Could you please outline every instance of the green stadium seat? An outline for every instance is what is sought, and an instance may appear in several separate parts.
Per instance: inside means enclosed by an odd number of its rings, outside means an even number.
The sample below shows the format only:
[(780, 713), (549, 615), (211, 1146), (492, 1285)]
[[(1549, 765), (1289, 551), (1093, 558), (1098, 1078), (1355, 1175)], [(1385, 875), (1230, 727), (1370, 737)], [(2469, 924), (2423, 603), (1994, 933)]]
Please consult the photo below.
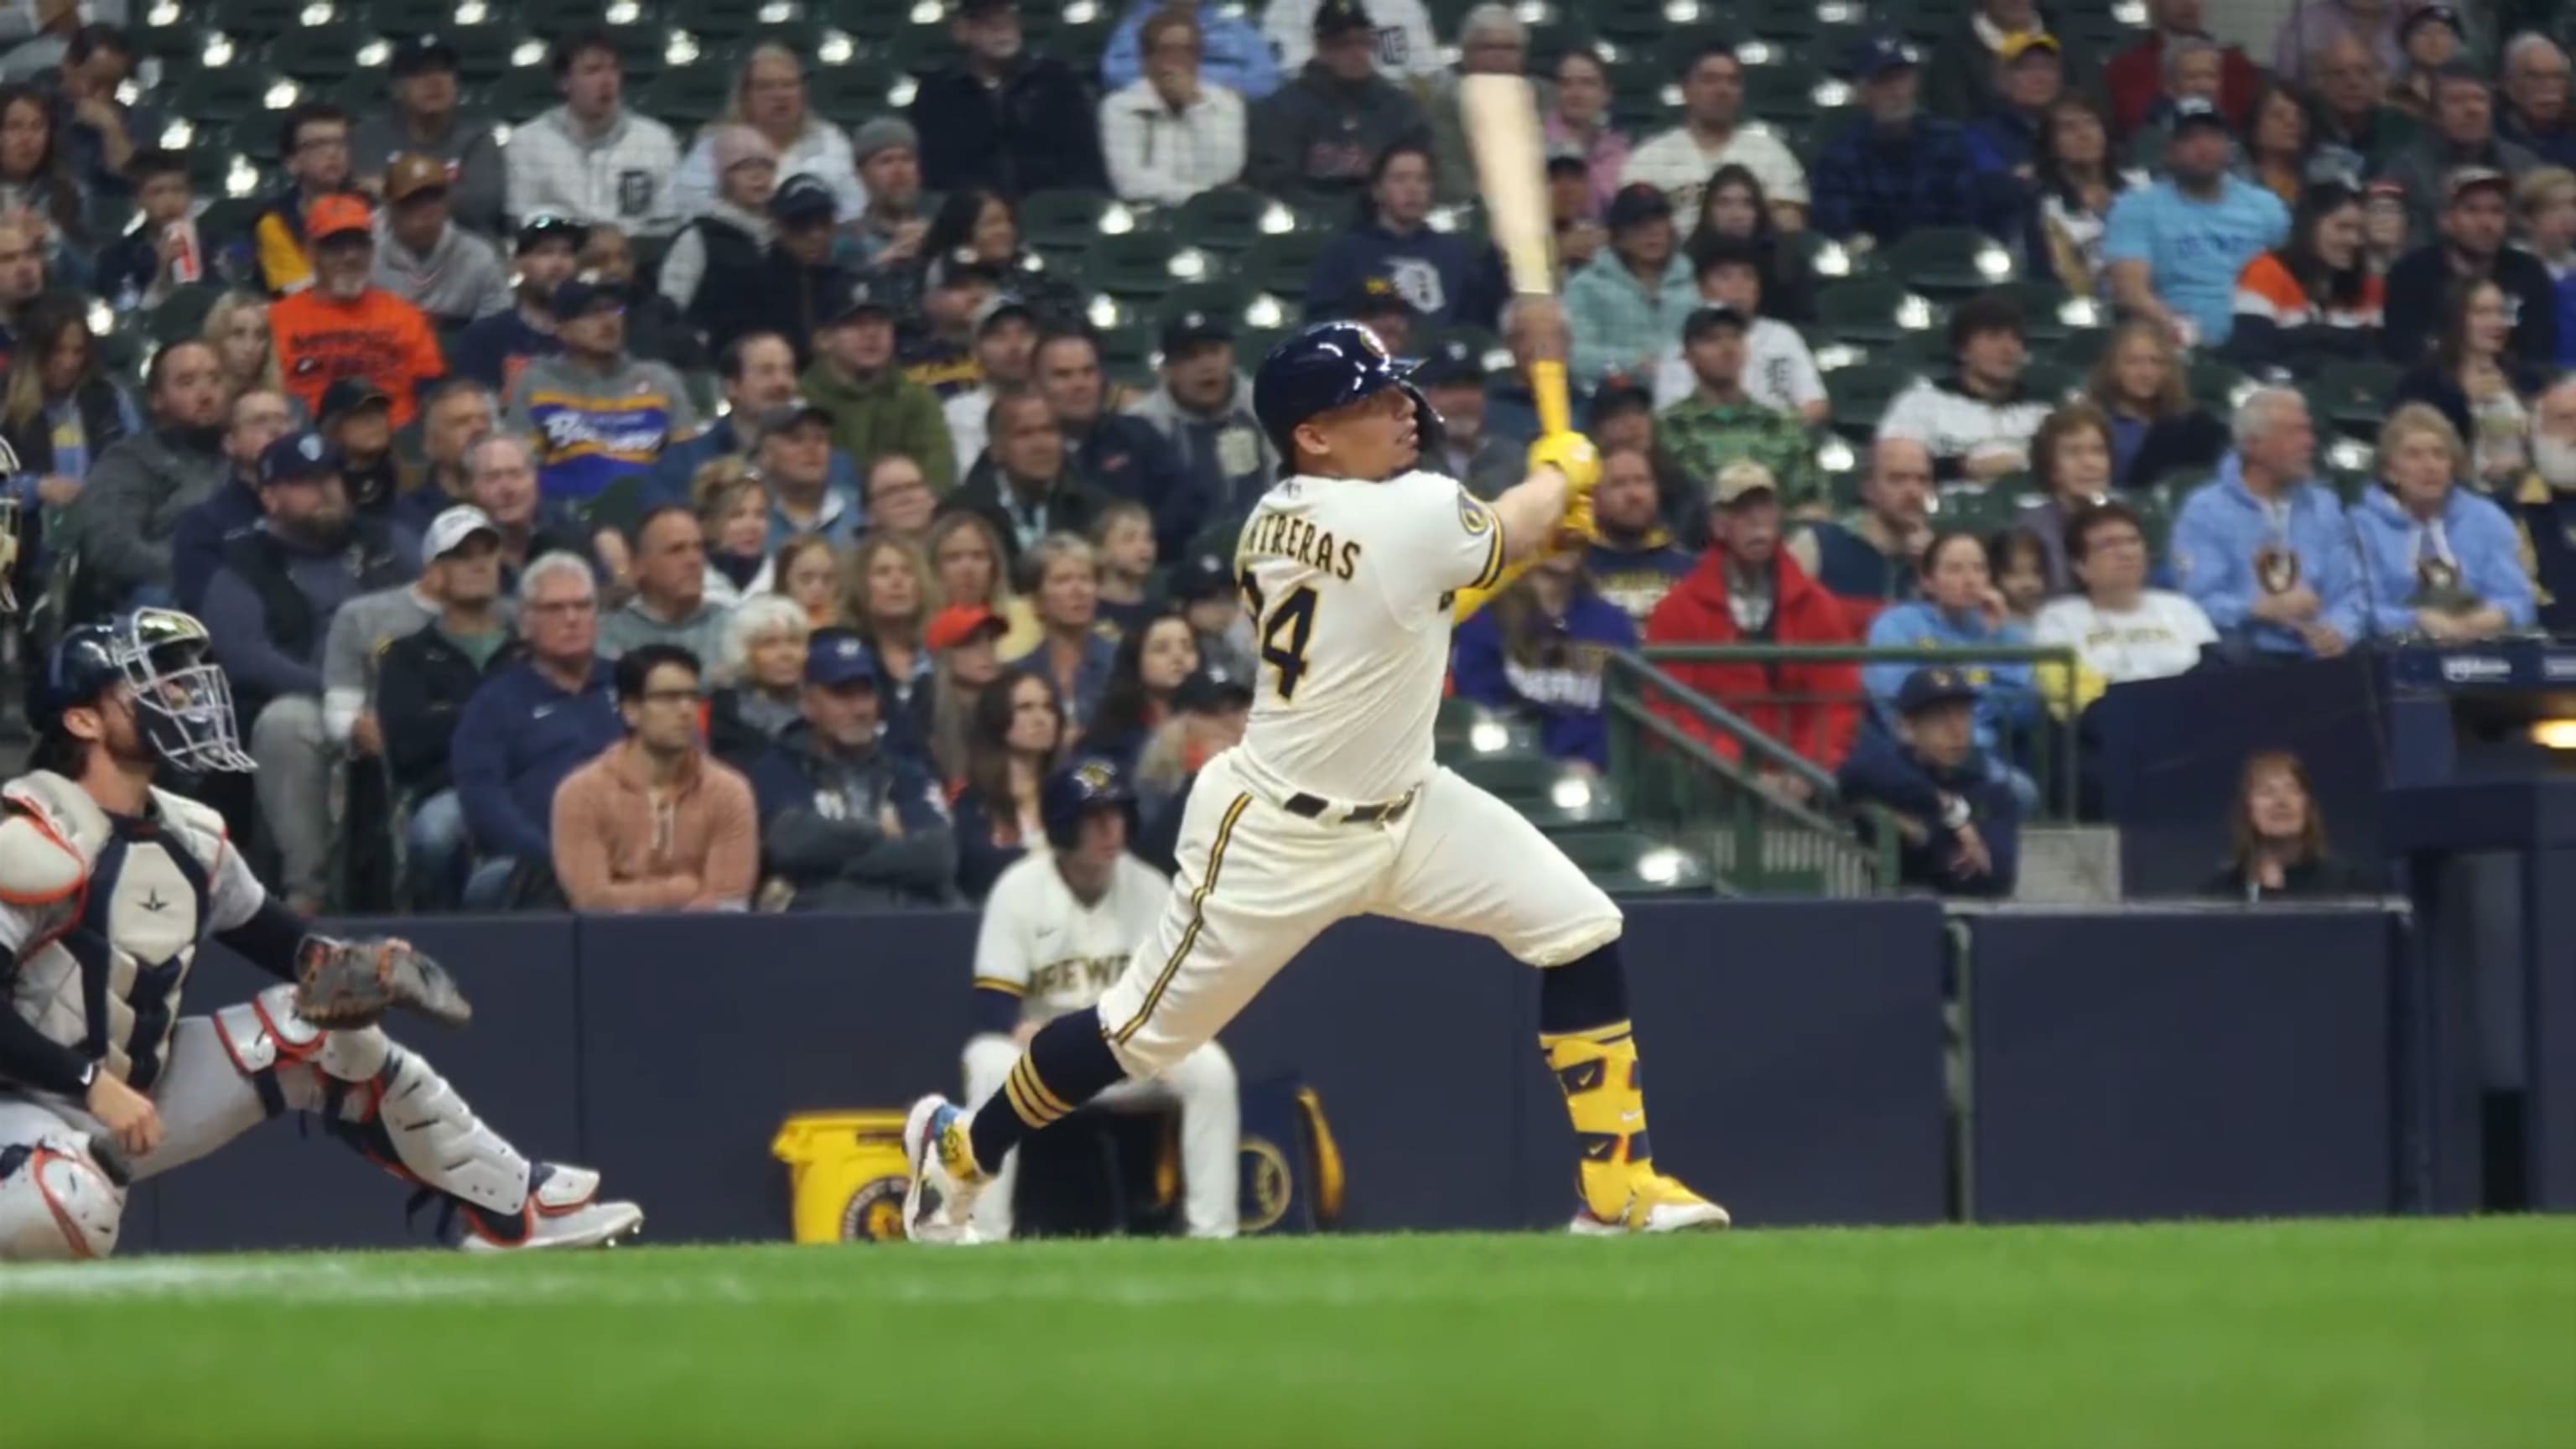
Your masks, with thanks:
[(1965, 227), (1931, 227), (1911, 229), (1884, 253), (1888, 272), (1904, 280), (1912, 289), (1937, 299), (1956, 299), (1984, 291), (2013, 279), (2017, 268), (2009, 252), (1981, 230)]
[(1264, 235), (1264, 224), (1278, 204), (1263, 194), (1242, 186), (1229, 186), (1196, 193), (1171, 213), (1166, 226), (1178, 241), (1231, 259), (1248, 249)]
[(1264, 235), (1244, 251), (1236, 265), (1236, 275), (1259, 290), (1285, 298), (1301, 298), (1307, 293), (1309, 277), (1331, 237), (1315, 230)]
[(266, 196), (253, 195), (241, 197), (224, 197), (211, 203), (196, 219), (203, 250), (210, 256), (235, 243), (248, 240), (258, 217), (268, 204)]
[[(688, 31), (701, 39), (738, 43), (737, 50), (757, 42), (757, 34), (765, 24), (760, 17), (764, 0), (690, 0), (685, 6), (667, 12), (665, 18), (674, 26)], [(807, 27), (818, 33), (822, 25), (817, 22)], [(784, 22), (794, 26), (800, 22)], [(799, 53), (811, 55), (809, 50)]]
[(1706, 861), (1635, 830), (1574, 830), (1555, 834), (1551, 838), (1567, 858), (1607, 892), (1620, 896), (1708, 894), (1716, 885)]
[(2088, 371), (2097, 364), (2108, 347), (2114, 329), (2104, 327), (2074, 331), (2048, 348), (2051, 359), (2063, 366)]
[(1467, 755), (1451, 765), (1459, 774), (1493, 794), (1545, 830), (1571, 830), (1615, 826), (1624, 821), (1624, 810), (1607, 781), (1573, 772), (1559, 761), (1534, 753), (1506, 752), (1486, 755)]
[[(202, 334), (207, 317), (225, 289), (215, 283), (177, 287), (161, 304), (142, 316), (142, 330), (157, 347)], [(205, 234), (201, 221), (201, 238)]]
[(1911, 369), (1875, 362), (1837, 369), (1823, 375), (1831, 404), (1831, 425), (1836, 432), (1863, 443), (1873, 436), (1882, 417), (1897, 395), (1913, 384), (1916, 375)]
[(1847, 280), (1820, 288), (1816, 297), (1818, 324), (1836, 341), (1875, 346), (1892, 345), (1925, 328), (1907, 326), (1909, 320), (1929, 321), (1918, 300), (1904, 283), (1891, 277), (1866, 277)]
[(945, 24), (930, 26), (905, 24), (884, 40), (880, 56), (898, 73), (927, 74), (953, 64), (958, 58), (958, 46)]
[(1161, 233), (1135, 232), (1121, 235), (1099, 237), (1083, 259), (1082, 275), (1086, 285), (1126, 303), (1142, 305), (1157, 302), (1183, 280), (1172, 270), (1178, 247), (1171, 237)]
[(388, 36), (407, 37), (434, 33), (444, 39), (460, 28), (454, 19), (458, 7), (454, 0), (361, 0), (343, 10), (353, 19), (362, 16), (371, 27)]
[(2234, 411), (2234, 394), (2251, 381), (2242, 371), (2222, 361), (2204, 360), (2191, 364), (2186, 385), (2195, 403), (2223, 418)]
[[(502, 7), (539, 35), (552, 39), (566, 34), (610, 25), (607, 14), (611, 0), (515, 0)], [(648, 14), (638, 16), (638, 21), (649, 18)]]
[(734, 77), (730, 68), (714, 62), (702, 61), (666, 70), (647, 86), (638, 104), (639, 110), (669, 125), (684, 135), (709, 121), (725, 109), (730, 100)]
[(2402, 374), (2395, 365), (2374, 359), (2354, 359), (2324, 364), (2308, 387), (2318, 420), (2353, 438), (2374, 439), (2388, 411), (2388, 400)]
[(1746, 113), (1776, 125), (1806, 127), (1814, 122), (1823, 104), (1815, 94), (1818, 86), (1830, 78), (1822, 69), (1796, 56), (1783, 56), (1777, 64), (1746, 68)]
[(1018, 212), (1020, 230), (1025, 244), (1047, 251), (1086, 249), (1103, 238), (1100, 222), (1114, 199), (1100, 192), (1070, 189), (1051, 189), (1032, 192), (1021, 199)]
[(1244, 313), (1253, 293), (1238, 280), (1227, 277), (1176, 285), (1159, 299), (1154, 308), (1154, 318), (1158, 327), (1174, 318), (1193, 311), (1224, 319), (1239, 330), (1245, 325)]
[[(224, 67), (197, 71), (168, 89), (164, 109), (170, 114), (187, 117), (195, 122), (228, 125), (267, 118), (267, 124), (255, 124), (252, 129), (274, 133), (276, 117), (270, 115), (269, 96), (283, 78), (256, 65), (239, 62)], [(260, 138), (272, 154), (277, 143), (274, 134)], [(237, 139), (246, 142), (252, 138), (237, 134)]]
[(2026, 367), (2022, 379), (2024, 387), (2034, 395), (2053, 400), (2065, 399), (2082, 388), (2086, 377), (2083, 372), (2043, 358), (2030, 361)]
[[(263, 55), (270, 66), (302, 83), (317, 87), (330, 87), (360, 71), (359, 51), (379, 38), (370, 28), (349, 21), (295, 29), (268, 43)], [(372, 72), (380, 86), (390, 86), (390, 75), (378, 68)]]
[(2024, 319), (2027, 339), (2034, 351), (2046, 350), (2065, 340), (2075, 329), (2062, 316), (2071, 295), (2055, 280), (2034, 278), (2003, 283), (1992, 289), (2019, 307)]
[(895, 79), (894, 72), (882, 63), (871, 60), (817, 68), (808, 73), (808, 102), (817, 115), (846, 130), (895, 109), (886, 96)]
[[(1579, 22), (1557, 19), (1528, 27), (1528, 66), (1531, 74), (1552, 75), (1557, 62), (1570, 50), (1594, 45), (1594, 37), (1588, 28)], [(1454, 38), (1454, 32), (1443, 31), (1444, 38)]]
[[(648, 83), (667, 69), (671, 27), (662, 23), (639, 22), (602, 27), (617, 51), (629, 86)], [(718, 63), (701, 61), (710, 69), (724, 75), (729, 90), (732, 70)], [(676, 125), (676, 118), (665, 112), (647, 110), (657, 118)]]
[(1159, 339), (1156, 328), (1138, 325), (1110, 329), (1097, 335), (1103, 370), (1113, 382), (1131, 386), (1150, 387), (1155, 383), (1154, 356)]
[(465, 86), (476, 87), (488, 85), (515, 67), (517, 49), (534, 38), (516, 27), (498, 24), (436, 27), (434, 33), (439, 40), (455, 50), (459, 58), (459, 79)]
[(483, 103), (486, 110), (507, 123), (523, 125), (561, 102), (561, 94), (551, 70), (543, 65), (509, 70), (483, 92)]
[(206, 11), (207, 22), (216, 30), (233, 37), (237, 41), (262, 41), (275, 38), (303, 28), (302, 14), (311, 0), (216, 0)]

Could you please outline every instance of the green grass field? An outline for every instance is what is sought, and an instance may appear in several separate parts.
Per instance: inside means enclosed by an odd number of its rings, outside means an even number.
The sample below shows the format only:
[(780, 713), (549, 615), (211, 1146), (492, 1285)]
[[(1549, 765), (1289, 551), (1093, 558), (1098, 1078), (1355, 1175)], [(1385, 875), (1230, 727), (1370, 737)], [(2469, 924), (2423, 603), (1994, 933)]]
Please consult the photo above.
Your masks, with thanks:
[(478, 1445), (1267, 1446), (2022, 1445), (2499, 1446), (2576, 1444), (2576, 1222), (2520, 1219), (2087, 1229), (1779, 1232), (1614, 1243), (1535, 1235), (1034, 1244), (947, 1252), (900, 1247), (653, 1249), (495, 1261), (422, 1254), (141, 1260), (0, 1268), (0, 1445)]

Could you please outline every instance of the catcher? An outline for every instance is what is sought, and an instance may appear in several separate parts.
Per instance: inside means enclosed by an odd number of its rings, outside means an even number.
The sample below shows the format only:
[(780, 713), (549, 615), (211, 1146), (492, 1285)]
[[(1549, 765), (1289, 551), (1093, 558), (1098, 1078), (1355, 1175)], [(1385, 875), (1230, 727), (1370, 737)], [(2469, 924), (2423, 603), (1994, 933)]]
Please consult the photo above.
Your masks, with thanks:
[[(471, 1250), (603, 1245), (632, 1236), (643, 1220), (634, 1204), (600, 1200), (594, 1171), (530, 1160), (481, 1122), (425, 1059), (392, 1043), (376, 1022), (396, 1005), (449, 1025), (463, 1025), (471, 1009), (445, 970), (399, 940), (340, 942), (308, 933), (305, 922), (268, 896), (230, 844), (216, 812), (152, 786), (155, 769), (247, 771), (227, 687), (200, 622), (179, 612), (151, 609), (70, 630), (49, 657), (35, 769), (0, 789), (0, 1125), (0, 1261), (105, 1257), (116, 1245), (127, 1185), (207, 1155), (267, 1118), (291, 1109), (315, 1114), (327, 1132), (443, 1204), (439, 1236)], [(208, 935), (285, 982), (208, 1016), (180, 1017), (182, 993), (199, 945)]]

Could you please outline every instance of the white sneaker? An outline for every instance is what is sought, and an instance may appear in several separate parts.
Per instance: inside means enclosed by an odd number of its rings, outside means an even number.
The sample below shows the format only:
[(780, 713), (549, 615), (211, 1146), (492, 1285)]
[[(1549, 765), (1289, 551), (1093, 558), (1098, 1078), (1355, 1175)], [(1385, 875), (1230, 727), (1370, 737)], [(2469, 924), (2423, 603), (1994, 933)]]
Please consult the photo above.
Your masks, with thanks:
[(566, 1248), (613, 1247), (639, 1234), (645, 1217), (639, 1207), (631, 1202), (598, 1200), (599, 1175), (591, 1169), (541, 1163), (533, 1167), (528, 1202), (516, 1219), (489, 1223), (472, 1210), (460, 1214), (465, 1227), (457, 1246), (471, 1254)]
[(975, 1164), (966, 1132), (971, 1116), (938, 1093), (917, 1100), (908, 1116), (903, 1137), (912, 1174), (904, 1202), (903, 1217), (907, 1238), (917, 1243), (972, 1244), (983, 1241), (972, 1225), (973, 1205), (986, 1180)]

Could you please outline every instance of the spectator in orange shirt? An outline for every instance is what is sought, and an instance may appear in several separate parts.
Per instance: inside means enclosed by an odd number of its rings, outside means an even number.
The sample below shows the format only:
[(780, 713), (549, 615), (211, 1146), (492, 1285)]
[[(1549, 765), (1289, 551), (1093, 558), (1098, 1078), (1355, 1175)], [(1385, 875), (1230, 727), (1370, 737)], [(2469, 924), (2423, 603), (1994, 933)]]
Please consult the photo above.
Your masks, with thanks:
[(708, 756), (699, 740), (700, 669), (695, 655), (673, 644), (647, 644), (621, 657), (614, 675), (618, 704), (628, 736), (567, 776), (554, 795), (550, 840), (556, 876), (575, 910), (722, 910), (748, 907), (758, 871), (758, 827), (751, 788), (744, 775)]
[(391, 421), (398, 430), (414, 420), (420, 390), (446, 373), (446, 366), (430, 322), (416, 306), (371, 283), (375, 252), (370, 205), (363, 197), (335, 193), (316, 200), (305, 217), (315, 265), (315, 284), (275, 303), (269, 317), (283, 383), (313, 417), (322, 415), (324, 394), (333, 382), (348, 378), (369, 378), (391, 397)]

